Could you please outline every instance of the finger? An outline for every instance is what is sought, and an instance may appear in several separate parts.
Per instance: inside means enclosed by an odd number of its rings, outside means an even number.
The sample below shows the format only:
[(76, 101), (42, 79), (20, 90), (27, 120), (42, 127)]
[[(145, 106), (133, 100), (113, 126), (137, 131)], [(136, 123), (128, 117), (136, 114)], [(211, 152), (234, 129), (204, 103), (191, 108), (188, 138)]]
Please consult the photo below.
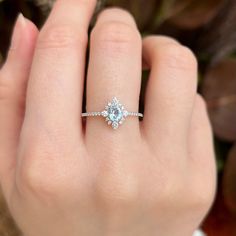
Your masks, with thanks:
[[(133, 18), (126, 11), (119, 9), (108, 9), (101, 13), (96, 24), (91, 36), (91, 46), (89, 67), (88, 71), (87, 92), (87, 111), (99, 111), (103, 110), (108, 101), (115, 97), (123, 104), (128, 111), (138, 111), (141, 79), (141, 70), (142, 66), (141, 53), (141, 38)], [(111, 134), (114, 135), (114, 132), (112, 128), (108, 126), (103, 117), (87, 117), (86, 132), (87, 139), (98, 139), (102, 140), (104, 136)], [(128, 117), (116, 132), (116, 137), (121, 137), (125, 133), (127, 138), (128, 137), (139, 134), (139, 119), (132, 117)]]
[(193, 111), (190, 128), (189, 137), (189, 145), (190, 161), (192, 173), (194, 177), (193, 183), (198, 183), (197, 189), (201, 197), (206, 199), (207, 203), (210, 205), (213, 200), (215, 194), (216, 184), (216, 166), (214, 150), (213, 143), (213, 135), (205, 103), (202, 97), (198, 95), (196, 98)]
[(24, 115), (25, 100), (26, 88), (36, 40), (38, 31), (34, 24), (25, 18), (20, 14), (16, 23), (15, 26), (12, 39), (11, 47), (9, 51), (7, 60), (0, 73), (0, 145), (0, 181), (9, 180), (8, 176), (14, 171), (16, 152), (19, 136)]
[(40, 33), (36, 47), (28, 89), (27, 96), (27, 102), (25, 123), (25, 137), (31, 140), (31, 135), (36, 136), (31, 130), (37, 130), (37, 136), (42, 138), (43, 135), (50, 133), (50, 137), (56, 138), (61, 136), (69, 138), (67, 134), (71, 137), (72, 134), (77, 140), (81, 126), (81, 111), (84, 74), (85, 58), (87, 42), (87, 32), (89, 24), (96, 2), (95, 0), (58, 0), (55, 4), (50, 16)]
[(196, 92), (197, 78), (197, 62), (192, 52), (188, 48), (181, 46), (178, 42), (166, 37), (146, 37), (143, 42), (143, 51), (144, 59), (151, 69), (150, 77), (148, 83), (146, 92), (145, 111), (143, 126), (145, 133), (152, 143), (156, 144), (156, 138), (159, 138), (163, 141), (172, 142), (179, 145), (179, 142), (186, 142), (192, 109)]

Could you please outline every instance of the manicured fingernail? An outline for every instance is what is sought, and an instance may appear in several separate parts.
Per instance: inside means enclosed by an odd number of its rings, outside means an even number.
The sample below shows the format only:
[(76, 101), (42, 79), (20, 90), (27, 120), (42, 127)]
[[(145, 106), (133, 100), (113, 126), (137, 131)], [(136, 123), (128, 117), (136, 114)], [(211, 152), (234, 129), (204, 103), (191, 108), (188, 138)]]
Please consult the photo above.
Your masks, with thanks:
[(23, 31), (26, 24), (25, 18), (24, 17), (22, 13), (21, 12), (18, 16), (17, 20), (16, 21), (12, 37), (11, 48), (11, 49), (15, 49), (19, 47), (20, 45), (21, 38), (24, 33)]

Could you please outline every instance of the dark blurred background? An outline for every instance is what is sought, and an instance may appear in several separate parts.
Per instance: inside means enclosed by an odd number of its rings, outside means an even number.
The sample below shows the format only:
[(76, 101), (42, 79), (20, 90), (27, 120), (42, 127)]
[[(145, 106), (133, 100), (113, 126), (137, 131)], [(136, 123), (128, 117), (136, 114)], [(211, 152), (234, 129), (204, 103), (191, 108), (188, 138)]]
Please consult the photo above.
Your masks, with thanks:
[[(216, 156), (218, 167), (218, 188), (216, 200), (211, 211), (203, 224), (203, 228), (208, 236), (236, 236), (236, 0), (121, 0), (99, 0), (94, 18), (94, 21), (99, 11), (108, 6), (119, 6), (127, 9), (133, 14), (137, 21), (140, 30), (144, 36), (150, 34), (162, 34), (174, 37), (193, 50), (197, 57), (199, 62), (199, 91), (206, 100), (209, 113), (215, 136), (215, 142)], [(4, 62), (9, 44), (12, 30), (14, 23), (19, 12), (22, 12), (26, 17), (30, 19), (40, 28), (43, 24), (53, 4), (53, 0), (0, 0), (0, 66)], [(8, 212), (6, 206), (2, 197), (0, 197), (0, 236), (19, 236), (20, 234), (17, 229)], [(147, 80), (148, 72), (143, 72), (143, 89)], [(141, 97), (141, 110), (143, 107), (143, 91)]]

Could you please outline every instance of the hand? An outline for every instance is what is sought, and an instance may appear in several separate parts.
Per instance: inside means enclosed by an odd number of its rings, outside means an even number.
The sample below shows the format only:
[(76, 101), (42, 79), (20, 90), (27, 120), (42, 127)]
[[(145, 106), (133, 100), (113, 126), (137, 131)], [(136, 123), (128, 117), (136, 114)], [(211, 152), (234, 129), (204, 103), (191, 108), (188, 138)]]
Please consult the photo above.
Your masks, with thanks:
[(0, 169), (1, 185), (10, 210), (15, 220), (25, 236), (144, 236), (190, 236), (199, 225), (208, 211), (214, 199), (216, 174), (212, 141), (212, 134), (203, 100), (196, 94), (197, 74), (197, 62), (191, 51), (171, 38), (156, 36), (146, 37), (143, 42), (132, 17), (125, 11), (118, 9), (105, 10), (100, 15), (91, 35), (89, 65), (87, 79), (87, 111), (100, 111), (113, 96), (118, 97), (129, 111), (138, 111), (141, 80), (142, 54), (144, 62), (151, 70), (146, 93), (144, 118), (142, 122), (133, 117), (128, 118), (115, 132), (101, 117), (90, 117), (83, 124), (81, 116), (88, 26), (96, 4), (96, 0), (57, 0), (50, 16), (40, 33), (32, 23), (20, 16), (15, 27), (11, 47), (7, 60), (0, 73)]

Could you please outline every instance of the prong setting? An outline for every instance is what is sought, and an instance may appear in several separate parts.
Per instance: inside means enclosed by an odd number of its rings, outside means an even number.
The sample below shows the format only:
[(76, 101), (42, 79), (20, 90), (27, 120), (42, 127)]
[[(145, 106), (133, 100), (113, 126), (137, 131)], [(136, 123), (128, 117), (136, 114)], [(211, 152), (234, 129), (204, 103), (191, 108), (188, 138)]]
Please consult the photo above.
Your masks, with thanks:
[(122, 125), (126, 118), (126, 117), (130, 116), (139, 117), (143, 117), (143, 114), (138, 112), (131, 112), (126, 110), (125, 108), (119, 101), (116, 97), (113, 97), (111, 101), (108, 102), (103, 111), (94, 111), (82, 113), (82, 117), (93, 117), (100, 116), (104, 118), (108, 125), (112, 125), (111, 126), (114, 130), (118, 129), (120, 125)]
[(111, 125), (113, 129), (118, 129), (119, 125), (121, 125), (125, 119), (126, 115), (127, 117), (127, 112), (124, 107), (115, 96), (105, 107), (105, 110), (101, 113), (103, 117), (105, 117), (108, 124)]

